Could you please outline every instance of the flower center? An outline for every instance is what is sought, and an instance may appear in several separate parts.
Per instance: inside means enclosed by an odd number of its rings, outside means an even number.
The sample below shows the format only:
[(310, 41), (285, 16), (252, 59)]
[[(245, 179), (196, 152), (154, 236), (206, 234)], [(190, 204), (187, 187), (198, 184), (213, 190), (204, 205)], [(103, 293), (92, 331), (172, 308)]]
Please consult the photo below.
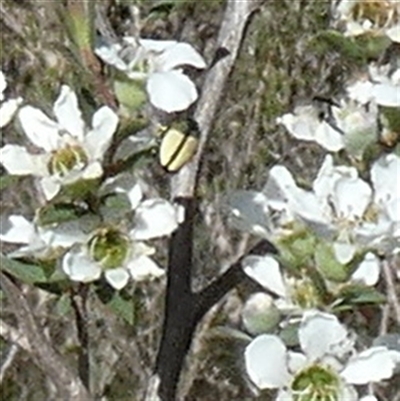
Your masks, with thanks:
[(295, 377), (292, 383), (291, 388), (293, 392), (293, 401), (339, 401), (339, 380), (338, 376), (327, 368), (318, 365), (314, 365), (299, 372)]
[(356, 20), (366, 19), (369, 20), (376, 26), (382, 27), (396, 21), (398, 17), (398, 12), (396, 8), (396, 3), (389, 0), (362, 0), (358, 1), (353, 10), (353, 18)]
[(307, 309), (317, 307), (320, 303), (320, 297), (317, 290), (313, 284), (310, 279), (304, 278), (306, 279), (296, 280), (291, 287), (291, 293), (293, 301), (303, 309)]
[(53, 153), (48, 164), (48, 170), (51, 175), (55, 175), (66, 176), (70, 171), (75, 170), (81, 170), (86, 166), (88, 162), (88, 158), (84, 150), (80, 146), (74, 145), (68, 145), (54, 152)]
[(122, 266), (128, 254), (130, 246), (130, 242), (127, 236), (116, 229), (112, 228), (105, 228), (100, 230), (90, 239), (88, 244), (91, 257), (97, 262), (101, 264), (104, 269), (114, 269)]

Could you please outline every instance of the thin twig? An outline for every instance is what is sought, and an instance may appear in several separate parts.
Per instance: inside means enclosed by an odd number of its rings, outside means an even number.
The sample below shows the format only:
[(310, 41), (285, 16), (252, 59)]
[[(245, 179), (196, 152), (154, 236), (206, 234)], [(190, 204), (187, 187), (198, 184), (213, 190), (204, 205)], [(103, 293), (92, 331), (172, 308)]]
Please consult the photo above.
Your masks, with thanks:
[(7, 297), (9, 302), (13, 307), (13, 311), (18, 323), (19, 331), (26, 339), (29, 345), (27, 348), (35, 361), (43, 372), (53, 383), (57, 389), (60, 399), (72, 401), (93, 401), (93, 399), (77, 376), (73, 374), (69, 367), (65, 363), (63, 359), (54, 349), (40, 329), (35, 319), (32, 311), (24, 295), (15, 283), (9, 278), (4, 273), (0, 272), (1, 285)]
[(17, 355), (18, 350), (18, 346), (16, 344), (12, 344), (8, 351), (6, 356), (5, 357), (2, 361), (2, 362), (0, 370), (0, 385), (3, 381), (6, 373), (10, 367), (11, 367), (16, 355)]
[(393, 308), (397, 325), (400, 325), (400, 304), (393, 277), (393, 273), (391, 268), (390, 261), (385, 259), (382, 263), (382, 270), (386, 285), (389, 302), (392, 307)]

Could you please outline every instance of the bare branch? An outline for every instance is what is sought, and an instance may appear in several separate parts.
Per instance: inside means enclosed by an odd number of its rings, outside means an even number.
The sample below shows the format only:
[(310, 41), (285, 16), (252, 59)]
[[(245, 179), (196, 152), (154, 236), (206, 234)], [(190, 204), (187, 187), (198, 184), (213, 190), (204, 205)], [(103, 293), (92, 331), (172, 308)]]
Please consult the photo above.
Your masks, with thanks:
[(192, 162), (183, 167), (171, 180), (171, 191), (172, 197), (189, 197), (194, 195), (200, 159), (205, 145), (228, 77), (235, 63), (249, 18), (254, 11), (257, 10), (261, 3), (259, 0), (250, 0), (246, 1), (238, 0), (228, 0), (217, 41), (217, 49), (222, 48), (227, 50), (228, 56), (216, 63), (208, 72), (205, 79), (200, 98), (198, 102), (194, 116), (199, 125), (200, 133), (201, 131), (200, 143), (198, 151)]

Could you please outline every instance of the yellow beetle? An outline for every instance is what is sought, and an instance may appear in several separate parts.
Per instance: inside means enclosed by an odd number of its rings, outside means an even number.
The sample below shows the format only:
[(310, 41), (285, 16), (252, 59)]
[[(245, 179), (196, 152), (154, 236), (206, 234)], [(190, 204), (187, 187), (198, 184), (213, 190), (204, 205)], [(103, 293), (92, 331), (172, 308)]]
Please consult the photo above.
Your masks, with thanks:
[(159, 149), (159, 159), (161, 166), (169, 172), (176, 172), (188, 162), (195, 155), (198, 145), (199, 130), (197, 123), (192, 119), (187, 119), (186, 121), (172, 125), (164, 129), (164, 130), (161, 134), (161, 143)]

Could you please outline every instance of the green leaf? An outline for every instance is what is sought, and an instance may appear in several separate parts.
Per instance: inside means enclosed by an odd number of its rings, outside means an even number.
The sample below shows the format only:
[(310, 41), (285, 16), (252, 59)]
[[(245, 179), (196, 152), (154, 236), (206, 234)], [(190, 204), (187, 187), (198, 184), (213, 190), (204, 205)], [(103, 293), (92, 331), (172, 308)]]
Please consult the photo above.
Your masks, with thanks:
[(116, 79), (114, 82), (114, 91), (117, 98), (120, 104), (124, 108), (127, 115), (134, 113), (141, 108), (141, 106), (145, 103), (147, 99), (147, 95), (145, 91), (144, 83), (132, 80), (122, 79)]
[(48, 277), (44, 268), (38, 265), (24, 263), (4, 257), (5, 256), (0, 256), (0, 269), (8, 273), (24, 282), (29, 284), (40, 283), (44, 283), (48, 281)]
[(335, 257), (332, 245), (324, 242), (319, 242), (316, 247), (314, 257), (317, 268), (326, 279), (337, 282), (344, 282), (348, 280), (350, 273), (350, 269), (349, 267), (338, 262)]
[(61, 296), (58, 300), (55, 306), (57, 312), (59, 316), (66, 316), (71, 310), (71, 299), (70, 294), (66, 293)]
[(385, 296), (374, 288), (365, 285), (359, 284), (350, 284), (341, 288), (341, 289), (335, 297), (342, 300), (338, 306), (338, 309), (342, 309), (348, 306), (358, 305), (373, 304), (381, 304), (386, 302), (387, 300)]
[(135, 313), (134, 303), (132, 299), (124, 299), (119, 292), (115, 292), (112, 298), (107, 304), (114, 312), (128, 323), (128, 324), (133, 325), (135, 320)]
[(38, 216), (38, 225), (44, 226), (56, 223), (62, 223), (77, 219), (87, 212), (82, 208), (72, 204), (64, 203), (58, 204), (49, 204), (39, 209)]

